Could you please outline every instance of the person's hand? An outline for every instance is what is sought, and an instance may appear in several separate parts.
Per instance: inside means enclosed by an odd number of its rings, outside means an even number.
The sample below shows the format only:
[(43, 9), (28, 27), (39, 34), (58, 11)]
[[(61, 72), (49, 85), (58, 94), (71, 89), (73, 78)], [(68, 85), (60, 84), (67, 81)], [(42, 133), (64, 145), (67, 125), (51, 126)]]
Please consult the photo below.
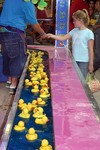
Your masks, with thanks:
[(41, 40), (47, 38), (47, 34), (45, 32), (44, 34), (40, 36), (40, 38)]
[(68, 53), (70, 57), (72, 57), (72, 53), (69, 49), (68, 52)]
[(53, 36), (53, 34), (49, 33), (47, 34), (47, 38), (52, 38)]
[(89, 72), (92, 73), (93, 73), (94, 68), (93, 65), (94, 64), (89, 64)]
[(47, 38), (47, 34), (45, 33), (42, 35), (37, 36), (36, 40), (37, 39), (39, 39), (39, 41), (41, 41), (46, 38)]

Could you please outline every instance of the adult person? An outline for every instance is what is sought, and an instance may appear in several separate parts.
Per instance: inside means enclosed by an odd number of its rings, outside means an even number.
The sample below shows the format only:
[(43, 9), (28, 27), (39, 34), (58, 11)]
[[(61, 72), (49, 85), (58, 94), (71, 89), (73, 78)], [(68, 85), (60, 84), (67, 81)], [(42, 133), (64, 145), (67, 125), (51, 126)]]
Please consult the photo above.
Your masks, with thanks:
[(34, 32), (32, 26), (29, 24), (27, 24), (27, 27), (25, 31), (26, 33), (26, 41), (27, 45), (33, 45), (34, 43)]
[(100, 0), (97, 0), (95, 4), (95, 9), (94, 18), (92, 19), (96, 19), (96, 24), (91, 27), (93, 27), (94, 37), (95, 41), (94, 39), (94, 50), (95, 54), (94, 65), (94, 72), (98, 70), (100, 67)]
[(78, 10), (86, 9), (88, 12), (89, 14), (89, 8), (88, 3), (84, 0), (73, 0), (71, 1), (70, 10), (70, 18), (69, 27), (69, 31), (73, 29), (74, 28), (73, 19), (72, 17), (73, 13), (77, 11)]
[(56, 40), (64, 41), (65, 40), (70, 40), (68, 39), (72, 38), (72, 53), (74, 58), (82, 73), (85, 79), (86, 79), (87, 74), (88, 72), (92, 73), (93, 71), (93, 60), (94, 56), (93, 52), (94, 36), (93, 32), (89, 29), (88, 30), (89, 18), (87, 11), (84, 8), (83, 10), (79, 10), (74, 13), (73, 14), (73, 21), (75, 28), (65, 35), (63, 36), (55, 35), (51, 34), (47, 34), (48, 39), (49, 38), (52, 38)]
[(21, 74), (25, 63), (27, 58), (25, 42), (25, 31), (27, 23), (31, 24), (33, 29), (40, 34), (41, 38), (45, 38), (46, 36), (46, 34), (40, 26), (36, 18), (34, 5), (31, 1), (17, 0), (5, 0), (4, 3), (2, 12), (0, 18), (0, 39), (2, 47), (3, 63), (3, 72), (8, 78), (7, 84), (6, 86), (10, 88), (9, 94), (14, 94)]
[(93, 0), (89, 0), (89, 7), (90, 19), (93, 17), (95, 8), (95, 1)]

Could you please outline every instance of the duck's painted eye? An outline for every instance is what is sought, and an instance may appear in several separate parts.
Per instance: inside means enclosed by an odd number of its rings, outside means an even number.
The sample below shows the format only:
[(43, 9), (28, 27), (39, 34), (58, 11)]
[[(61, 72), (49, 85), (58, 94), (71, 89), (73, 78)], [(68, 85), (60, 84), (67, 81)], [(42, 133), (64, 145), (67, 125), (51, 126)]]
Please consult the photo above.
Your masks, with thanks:
[(37, 112), (38, 110), (39, 109), (35, 109), (34, 112)]
[(39, 112), (39, 109), (37, 109), (37, 112)]

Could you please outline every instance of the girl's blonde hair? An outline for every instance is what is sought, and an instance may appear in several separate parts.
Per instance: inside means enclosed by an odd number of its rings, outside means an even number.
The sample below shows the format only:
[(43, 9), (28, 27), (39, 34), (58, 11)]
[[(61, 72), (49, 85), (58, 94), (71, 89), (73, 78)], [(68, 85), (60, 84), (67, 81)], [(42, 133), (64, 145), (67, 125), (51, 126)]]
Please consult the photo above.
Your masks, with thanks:
[(82, 9), (84, 10), (79, 10), (72, 14), (74, 15), (72, 17), (76, 19), (76, 20), (83, 21), (84, 25), (87, 26), (89, 25), (89, 17), (88, 13), (86, 9)]

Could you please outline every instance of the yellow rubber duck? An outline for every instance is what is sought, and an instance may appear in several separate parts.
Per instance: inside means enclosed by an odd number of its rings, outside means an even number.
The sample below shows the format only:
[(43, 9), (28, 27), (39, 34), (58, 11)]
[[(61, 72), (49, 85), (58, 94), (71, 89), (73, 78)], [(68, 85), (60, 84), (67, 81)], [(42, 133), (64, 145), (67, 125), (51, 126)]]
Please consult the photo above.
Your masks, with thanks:
[(37, 100), (33, 100), (32, 103), (33, 108), (37, 107)]
[(43, 70), (37, 70), (37, 76), (39, 81), (41, 81), (42, 77)]
[(46, 83), (42, 85), (41, 84), (41, 89), (48, 90), (49, 90), (49, 87), (47, 83)]
[(48, 77), (44, 77), (46, 78), (44, 79), (47, 84), (49, 80), (49, 78)]
[(31, 81), (37, 81), (38, 79), (38, 78), (35, 74), (35, 76), (31, 78)]
[(48, 82), (49, 79), (46, 77), (45, 79), (41, 79), (40, 82), (41, 87), (42, 86), (49, 83)]
[(41, 69), (37, 70), (37, 73), (43, 74), (44, 70), (43, 68), (39, 68)]
[(44, 139), (43, 139), (41, 143), (41, 148), (40, 146), (39, 150), (53, 150), (52, 146), (50, 145), (49, 144), (48, 140)]
[(39, 66), (36, 64), (34, 64), (34, 67), (37, 68)]
[(39, 57), (37, 59), (37, 63), (42, 63), (43, 59)]
[(44, 70), (44, 66), (43, 63), (40, 63), (38, 68), (43, 68)]
[(41, 118), (36, 118), (35, 121), (36, 124), (40, 124), (43, 125), (45, 124), (50, 120), (46, 117), (48, 116), (44, 116)]
[(30, 74), (31, 75), (33, 76), (34, 75), (34, 71), (31, 71)]
[(33, 89), (31, 91), (32, 93), (37, 94), (38, 94), (39, 90), (39, 89), (38, 85), (35, 85)]
[(14, 130), (18, 131), (22, 131), (25, 130), (25, 125), (23, 121), (19, 121), (18, 123), (19, 124), (14, 126)]
[(28, 111), (32, 111), (33, 110), (33, 106), (32, 103), (28, 103), (27, 106)]
[(41, 75), (39, 71), (38, 70), (36, 76), (38, 77), (38, 81), (42, 80), (41, 79)]
[(29, 79), (25, 79), (25, 83), (28, 83), (29, 81)]
[(28, 70), (32, 72), (32, 71), (36, 71), (36, 67), (35, 69), (34, 65), (30, 64), (28, 67)]
[(35, 85), (39, 85), (39, 81), (32, 81), (32, 85), (34, 88)]
[(44, 79), (42, 79), (41, 78), (40, 83), (41, 86), (45, 84), (46, 83)]
[(50, 97), (50, 93), (49, 93), (48, 89), (41, 89), (40, 91), (41, 95), (40, 93), (40, 99), (41, 97), (44, 101), (45, 100)]
[(32, 71), (34, 72), (30, 72), (30, 76), (31, 74), (33, 78), (34, 77), (36, 76), (36, 72)]
[(36, 74), (34, 71), (31, 71), (30, 74), (30, 78), (34, 77)]
[(21, 108), (22, 111), (24, 108), (27, 108), (27, 104), (25, 102), (24, 104)]
[(31, 56), (36, 56), (37, 53), (33, 50), (31, 53)]
[(43, 100), (41, 99), (43, 98), (37, 98), (37, 101), (38, 105), (45, 105), (47, 103)]
[(44, 111), (42, 107), (36, 107), (35, 109), (34, 107), (33, 114), (34, 112), (33, 117), (36, 118), (41, 118), (46, 115), (42, 113), (44, 112)]
[(43, 72), (42, 75), (42, 79), (45, 79), (47, 76), (46, 72)]
[(24, 108), (20, 114), (19, 113), (19, 117), (28, 119), (29, 117), (30, 119), (30, 115), (27, 108)]
[(26, 102), (25, 104), (23, 99), (19, 99), (18, 104), (18, 106), (21, 110), (24, 105), (25, 107)]
[(41, 72), (41, 69), (43, 73), (44, 67), (40, 67), (40, 66), (36, 69)]
[(28, 131), (28, 133), (26, 135), (26, 139), (30, 141), (33, 141), (37, 139), (38, 137), (39, 136), (35, 133), (35, 129), (34, 128), (30, 128)]
[(44, 52), (43, 51), (39, 51), (38, 54), (38, 55), (42, 55), (40, 56), (44, 55)]
[(27, 87), (32, 86), (32, 84), (30, 80), (29, 79), (25, 79), (25, 86)]

